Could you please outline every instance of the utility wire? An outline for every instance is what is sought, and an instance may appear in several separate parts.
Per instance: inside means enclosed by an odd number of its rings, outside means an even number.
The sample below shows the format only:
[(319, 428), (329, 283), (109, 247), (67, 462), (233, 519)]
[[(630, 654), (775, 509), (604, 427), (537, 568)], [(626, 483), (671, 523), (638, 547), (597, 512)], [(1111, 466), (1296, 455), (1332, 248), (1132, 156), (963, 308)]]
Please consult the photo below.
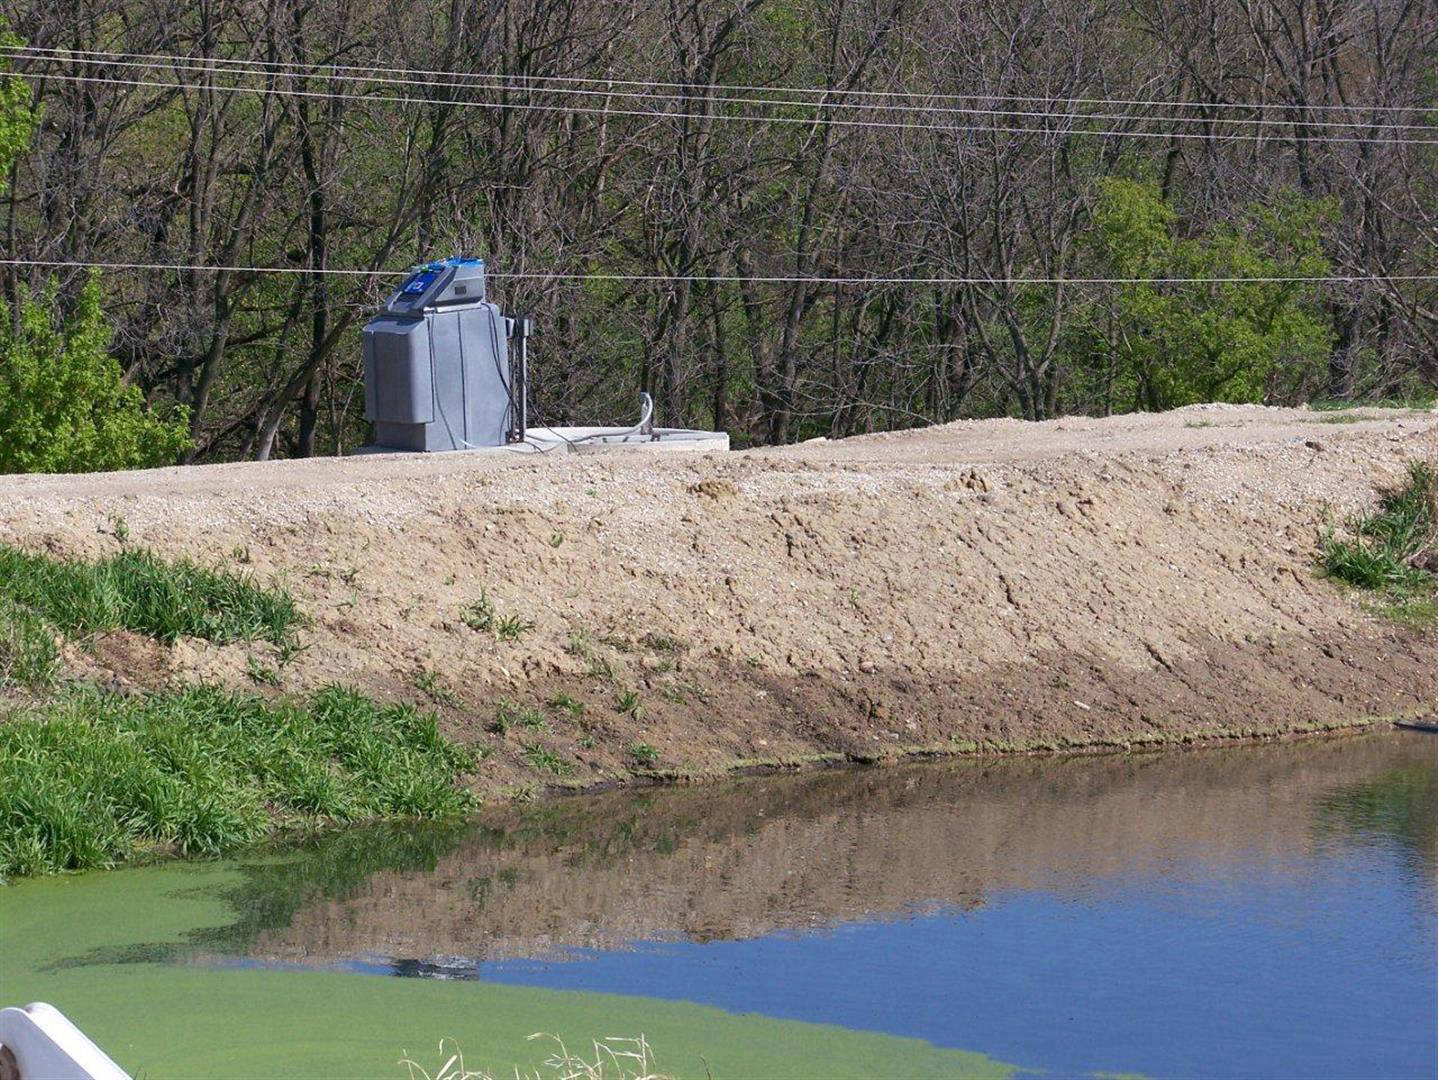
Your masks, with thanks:
[[(187, 71), (208, 74), (233, 74), (248, 77), (273, 76), (466, 91), (531, 93), (536, 92), (572, 97), (671, 102), (693, 101), (697, 95), (690, 93), (566, 86), (510, 86), (510, 76), (482, 74), (445, 76), (439, 79), (400, 78), (395, 74), (351, 74), (329, 71), (329, 65), (280, 64), (276, 62), (236, 60), (156, 54), (131, 54), (136, 60), (59, 53), (36, 55), (25, 47), (0, 48), (14, 60), (66, 64), (96, 68), (118, 67), (163, 72)], [(1031, 119), (1153, 121), (1175, 124), (1274, 127), (1302, 126), (1312, 128), (1438, 132), (1434, 125), (1383, 120), (1317, 120), (1296, 118), (1185, 116), (1144, 117), (1131, 113), (941, 105), (921, 102), (898, 104), (870, 101), (852, 102), (817, 99), (706, 96), (702, 99), (711, 104), (876, 112), (927, 113), (933, 115), (993, 116)], [(790, 94), (819, 92), (797, 88), (773, 87), (768, 93)], [(730, 92), (734, 87), (706, 87)], [(1275, 106), (1297, 111), (1302, 106)], [(395, 69), (372, 69), (383, 73)]]
[[(1438, 282), (1438, 275), (1278, 275), (1187, 277), (981, 277), (919, 276), (693, 275), (632, 274), (567, 271), (492, 271), (486, 266), (486, 277), (501, 280), (588, 281), (644, 283), (728, 283), (846, 285), (984, 286), (1001, 285), (1140, 285), (1269, 284), (1353, 284)], [(392, 277), (410, 273), (410, 269), (358, 269), (136, 262), (115, 262), (2, 258), (0, 265), (33, 267), (163, 271), (310, 274), (370, 277)]]
[(1438, 114), (1438, 106), (1260, 102), (1169, 101), (1161, 99), (1042, 96), (986, 93), (962, 94), (814, 87), (790, 87), (748, 84), (703, 84), (674, 81), (620, 79), (590, 76), (528, 75), (508, 73), (470, 73), (431, 69), (396, 68), (373, 65), (322, 64), (235, 58), (208, 58), (189, 55), (52, 48), (32, 46), (9, 46), (0, 51), (38, 53), (54, 58), (87, 57), (189, 62), (198, 60), (213, 64), (252, 66), (281, 74), (296, 69), (391, 75), (400, 83), (421, 76), (461, 80), (475, 77), (496, 82), (578, 84), (607, 87), (624, 86), (651, 89), (675, 89), (689, 96), (713, 91), (774, 93), (853, 97), (905, 98), (926, 101), (1008, 101), (1054, 105), (1128, 106), (1154, 108), (1267, 109), (1356, 112), (1365, 110), (1427, 114)]
[(272, 86), (200, 85), (186, 83), (35, 72), (23, 77), (43, 80), (173, 90), (198, 90), (326, 100), (352, 100), (370, 103), (436, 105), (481, 109), (556, 112), (605, 116), (627, 116), (661, 120), (687, 119), (814, 126), (831, 126), (908, 131), (957, 132), (1169, 139), (1330, 143), (1361, 143), (1367, 145), (1438, 145), (1438, 138), (1376, 137), (1369, 138), (1328, 135), (1269, 135), (1261, 133), (1233, 133), (1217, 136), (1199, 132), (1177, 132), (972, 124), (944, 124), (813, 117), (763, 116), (604, 108), (568, 105), (462, 100), (452, 101), (394, 95), (292, 90)]

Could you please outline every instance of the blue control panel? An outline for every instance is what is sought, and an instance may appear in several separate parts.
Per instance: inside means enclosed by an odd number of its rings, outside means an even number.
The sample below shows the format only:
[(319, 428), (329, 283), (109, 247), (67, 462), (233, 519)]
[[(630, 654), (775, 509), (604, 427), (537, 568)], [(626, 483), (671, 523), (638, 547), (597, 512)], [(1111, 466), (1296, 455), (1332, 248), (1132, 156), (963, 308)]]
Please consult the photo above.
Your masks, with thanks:
[(483, 303), (485, 294), (484, 284), (485, 264), (482, 258), (454, 256), (417, 265), (411, 268), (409, 275), (390, 297), (386, 305), (386, 312), (413, 318), (432, 308), (461, 304)]
[(406, 282), (401, 290), (404, 295), (410, 296), (422, 294), (431, 285), (438, 275), (440, 271), (426, 269), (412, 275)]

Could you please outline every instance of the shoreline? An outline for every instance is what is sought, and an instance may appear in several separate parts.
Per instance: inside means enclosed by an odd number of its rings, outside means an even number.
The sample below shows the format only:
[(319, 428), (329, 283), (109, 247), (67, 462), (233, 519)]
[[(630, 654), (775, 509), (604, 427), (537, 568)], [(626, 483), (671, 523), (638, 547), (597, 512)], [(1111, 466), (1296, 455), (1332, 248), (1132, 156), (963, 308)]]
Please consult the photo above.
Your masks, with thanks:
[(82, 476), (0, 477), (0, 542), (67, 562), (144, 549), (285, 589), (304, 617), (294, 646), (178, 638), (172, 645), (123, 629), (63, 643), (64, 676), (129, 696), (206, 683), (271, 701), (304, 700), (330, 684), (435, 713), (443, 735), (483, 755), (468, 788), (488, 800), (657, 782), (690, 783), (752, 771), (990, 753), (1105, 753), (1370, 728), (1388, 719), (1431, 713), (1438, 700), (1438, 632), (1384, 619), (1365, 597), (1317, 574), (1321, 531), (1365, 507), (1414, 460), (1438, 461), (1438, 411), (1356, 409), (1341, 413), (1207, 405), (1168, 413), (1030, 423), (998, 420), (719, 455), (585, 455), (556, 460), (465, 454), (286, 461)]
[[(1438, 715), (1438, 708), (1425, 708), (1407, 716), (1382, 716), (1328, 724), (1298, 725), (1288, 729), (1271, 731), (1237, 730), (1230, 732), (1216, 731), (1201, 735), (1157, 735), (1139, 742), (1075, 742), (1064, 745), (1041, 744), (952, 747), (941, 745), (899, 747), (889, 754), (866, 757), (829, 752), (770, 761), (741, 761), (712, 771), (644, 770), (570, 784), (549, 784), (543, 788), (540, 798), (579, 798), (619, 791), (709, 785), (747, 777), (798, 774), (828, 770), (857, 770), (932, 762), (1025, 759), (1055, 759), (1155, 755), (1347, 738), (1394, 731), (1438, 732), (1438, 726), (1406, 722)], [(532, 788), (522, 787), (514, 790), (481, 793), (485, 808), (509, 805), (535, 797)]]

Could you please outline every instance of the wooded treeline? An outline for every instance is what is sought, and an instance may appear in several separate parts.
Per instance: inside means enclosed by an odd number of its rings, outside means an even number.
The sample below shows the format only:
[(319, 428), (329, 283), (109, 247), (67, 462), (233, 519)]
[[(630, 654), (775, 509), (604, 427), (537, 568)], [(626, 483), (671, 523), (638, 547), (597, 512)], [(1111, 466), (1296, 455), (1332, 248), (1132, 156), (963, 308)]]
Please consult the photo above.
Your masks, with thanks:
[[(334, 453), (364, 440), (359, 327), (395, 280), (378, 272), (457, 252), (485, 256), (499, 302), (538, 321), (531, 357), (537, 413), (545, 421), (613, 422), (632, 417), (639, 388), (655, 394), (660, 422), (725, 427), (741, 441), (777, 442), (983, 415), (1047, 416), (1165, 407), (1192, 401), (1431, 396), (1438, 387), (1438, 284), (1394, 279), (1438, 272), (1438, 6), (1429, 0), (831, 0), (447, 0), (80, 0), (0, 0), (0, 16), (30, 48), (137, 54), (83, 64), (56, 53), (11, 54), (9, 69), (29, 79), (38, 123), (11, 172), (3, 210), (4, 252), (18, 259), (174, 264), (179, 270), (107, 270), (101, 284), (115, 356), (155, 407), (187, 406), (195, 459)], [(4, 266), (4, 290), (12, 311), (58, 277), (58, 305), (82, 292), (82, 269)], [(1370, 283), (1022, 284), (1012, 279), (1374, 276)], [(964, 279), (943, 284), (813, 279)]]

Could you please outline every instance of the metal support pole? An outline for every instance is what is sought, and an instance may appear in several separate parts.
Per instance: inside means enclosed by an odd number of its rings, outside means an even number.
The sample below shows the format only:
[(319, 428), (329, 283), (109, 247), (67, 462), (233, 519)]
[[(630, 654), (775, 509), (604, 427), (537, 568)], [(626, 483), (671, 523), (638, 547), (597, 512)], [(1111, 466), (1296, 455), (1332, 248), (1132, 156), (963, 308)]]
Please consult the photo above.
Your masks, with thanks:
[(527, 435), (528, 383), (528, 340), (532, 330), (532, 320), (527, 316), (522, 316), (516, 321), (520, 332), (519, 424), (518, 429), (518, 441), (524, 441)]
[(519, 443), (525, 441), (528, 425), (528, 341), (533, 329), (533, 320), (527, 316), (517, 316), (507, 320), (510, 339), (517, 339), (518, 349), (518, 360), (517, 371), (511, 369), (510, 401), (512, 410), (512, 424), (509, 434), (509, 443)]

